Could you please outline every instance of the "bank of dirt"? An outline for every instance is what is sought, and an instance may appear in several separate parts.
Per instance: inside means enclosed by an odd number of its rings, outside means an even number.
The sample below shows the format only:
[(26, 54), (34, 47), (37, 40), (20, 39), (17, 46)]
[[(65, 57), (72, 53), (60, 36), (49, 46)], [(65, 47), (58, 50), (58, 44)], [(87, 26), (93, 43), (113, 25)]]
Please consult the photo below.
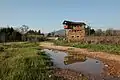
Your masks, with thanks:
[(66, 69), (60, 69), (56, 68), (54, 71), (55, 75), (54, 73), (55, 76), (64, 78), (64, 80), (88, 80), (88, 77), (87, 77), (80, 73)]
[(43, 42), (41, 43), (40, 44), (40, 45), (42, 48), (51, 49), (63, 51), (69, 51), (84, 55), (92, 58), (98, 59), (102, 61), (104, 62), (102, 63), (104, 63), (106, 68), (104, 69), (106, 70), (106, 74), (109, 75), (120, 77), (120, 55), (116, 55), (104, 52), (92, 52), (87, 49), (83, 49), (77, 48), (66, 46), (57, 46), (52, 43), (48, 42)]
[(111, 60), (119, 61), (120, 63), (120, 55), (111, 54), (106, 52), (92, 52), (87, 49), (75, 48), (76, 47), (62, 46), (57, 46), (52, 43), (48, 42), (42, 42), (40, 45), (41, 47), (49, 49), (53, 49), (57, 50), (68, 51), (79, 52), (79, 54), (83, 54), (87, 56), (91, 56), (95, 58), (100, 58), (104, 59)]

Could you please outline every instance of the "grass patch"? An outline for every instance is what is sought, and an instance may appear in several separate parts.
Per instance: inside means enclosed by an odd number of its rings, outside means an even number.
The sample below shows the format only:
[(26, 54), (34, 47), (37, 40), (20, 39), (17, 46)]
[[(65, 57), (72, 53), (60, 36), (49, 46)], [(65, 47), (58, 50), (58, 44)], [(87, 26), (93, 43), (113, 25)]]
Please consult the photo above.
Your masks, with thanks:
[(107, 52), (115, 54), (120, 54), (120, 46), (119, 45), (105, 44), (82, 44), (78, 43), (78, 44), (73, 45), (73, 47), (81, 48), (85, 48), (89, 49), (93, 51), (100, 51)]
[(4, 51), (4, 48), (1, 44), (0, 47), (0, 52)]
[[(37, 47), (39, 47), (38, 45), (40, 44), (36, 43), (32, 43), (24, 42), (26, 43), (22, 43), (16, 44), (18, 43), (7, 44), (3, 44), (0, 48), (2, 52), (0, 52), (0, 80), (60, 80), (59, 78), (53, 75), (53, 67), (52, 69), (53, 63), (51, 61), (50, 57), (43, 52)], [(50, 76), (51, 75), (53, 76)]]
[(120, 55), (120, 45), (114, 44), (88, 44), (76, 42), (77, 43), (71, 43), (73, 42), (69, 43), (65, 41), (61, 41), (57, 40), (58, 41), (53, 41), (55, 45), (65, 46), (69, 46), (79, 48), (86, 48), (92, 51), (99, 51), (106, 52), (114, 54), (116, 54)]
[(72, 44), (67, 42), (68, 41), (58, 40), (52, 40), (54, 41), (50, 41), (52, 42), (56, 45), (63, 46), (70, 46)]

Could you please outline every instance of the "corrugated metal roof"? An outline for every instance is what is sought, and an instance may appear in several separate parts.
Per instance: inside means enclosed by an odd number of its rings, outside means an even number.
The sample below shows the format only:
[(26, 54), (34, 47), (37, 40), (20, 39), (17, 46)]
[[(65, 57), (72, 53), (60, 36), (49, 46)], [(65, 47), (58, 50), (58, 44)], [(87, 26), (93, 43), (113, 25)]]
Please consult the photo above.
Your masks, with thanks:
[(63, 25), (87, 25), (83, 22), (78, 22), (66, 21), (66, 19), (63, 23)]

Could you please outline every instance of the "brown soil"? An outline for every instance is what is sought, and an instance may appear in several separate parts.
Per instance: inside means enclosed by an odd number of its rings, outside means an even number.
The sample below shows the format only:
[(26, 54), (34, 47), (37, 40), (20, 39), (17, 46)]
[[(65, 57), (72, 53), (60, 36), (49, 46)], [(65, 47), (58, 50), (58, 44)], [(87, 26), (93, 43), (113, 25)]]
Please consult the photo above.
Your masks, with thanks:
[(40, 46), (44, 48), (51, 49), (60, 50), (64, 51), (68, 51), (79, 52), (79, 54), (83, 54), (87, 56), (93, 56), (95, 58), (100, 58), (104, 59), (111, 60), (119, 61), (120, 63), (120, 55), (117, 55), (104, 52), (92, 52), (86, 49), (77, 48), (64, 46), (56, 46), (52, 44), (54, 43), (44, 42), (46, 43), (42, 42)]
[(43, 48), (50, 49), (60, 50), (63, 51), (67, 51), (78, 52), (76, 53), (80, 54), (90, 57), (101, 60), (102, 61), (103, 61), (106, 67), (105, 70), (107, 75), (111, 75), (120, 77), (120, 55), (116, 55), (104, 52), (92, 52), (86, 49), (74, 48), (74, 47), (60, 46), (56, 46), (52, 44), (54, 43), (44, 42), (43, 43), (42, 42), (40, 46)]
[(120, 77), (120, 62), (119, 62), (112, 60), (106, 60), (108, 59), (105, 60), (101, 59), (103, 60), (105, 65), (107, 65), (105, 70), (105, 74), (108, 75), (112, 75), (114, 77)]
[(62, 77), (66, 80), (87, 80), (89, 79), (80, 73), (76, 72), (66, 69), (55, 69), (54, 73), (56, 73), (54, 75), (58, 77)]

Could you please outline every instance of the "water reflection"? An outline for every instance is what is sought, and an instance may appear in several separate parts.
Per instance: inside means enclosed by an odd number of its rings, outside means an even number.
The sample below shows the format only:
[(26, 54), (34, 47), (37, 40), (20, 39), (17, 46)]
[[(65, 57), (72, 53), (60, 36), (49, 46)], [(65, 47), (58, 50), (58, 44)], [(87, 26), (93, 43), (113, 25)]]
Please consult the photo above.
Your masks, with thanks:
[(74, 52), (74, 54), (70, 52), (69, 53), (68, 55), (64, 57), (64, 64), (67, 65), (78, 62), (83, 62), (87, 60), (86, 56), (81, 55), (79, 54), (75, 54)]
[[(101, 61), (91, 58), (87, 57), (83, 55), (78, 54), (80, 53), (65, 52), (61, 51), (53, 50), (44, 49), (44, 52), (45, 50), (46, 54), (49, 54), (52, 59), (53, 62), (55, 67), (65, 69), (69, 69), (74, 71), (83, 73), (85, 75), (89, 75), (94, 77), (97, 78), (93, 80), (103, 80), (102, 76), (101, 77), (101, 73), (105, 72), (104, 71), (104, 65)], [(107, 79), (104, 79), (105, 80), (120, 80), (120, 79), (113, 79), (110, 77), (104, 77)], [(92, 80), (94, 79), (89, 79)]]
[(56, 51), (52, 50), (44, 49), (45, 52), (49, 54), (52, 59), (52, 60), (54, 64), (54, 66), (58, 67), (59, 68), (65, 69), (69, 69), (79, 72), (83, 72), (81, 73), (85, 74), (100, 75), (101, 73), (102, 72), (103, 72), (104, 65), (101, 61), (87, 57), (83, 55), (78, 54), (80, 53), (76, 53), (68, 52), (70, 53), (61, 51)]

